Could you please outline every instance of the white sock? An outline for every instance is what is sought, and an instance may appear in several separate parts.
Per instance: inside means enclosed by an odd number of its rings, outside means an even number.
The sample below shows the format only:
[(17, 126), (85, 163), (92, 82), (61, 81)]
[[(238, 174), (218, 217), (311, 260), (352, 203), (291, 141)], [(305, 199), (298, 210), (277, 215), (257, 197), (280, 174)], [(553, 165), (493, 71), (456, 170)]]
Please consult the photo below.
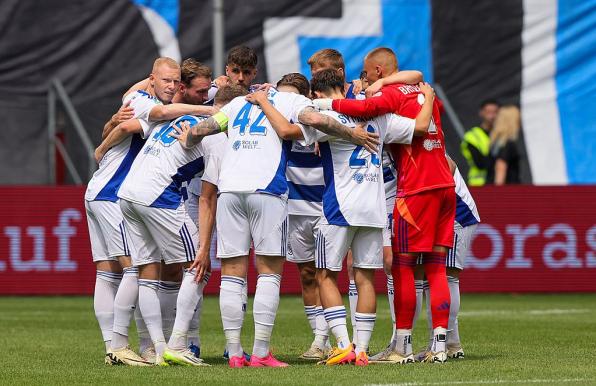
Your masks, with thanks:
[(172, 281), (162, 281), (160, 280), (157, 294), (159, 299), (162, 318), (162, 325), (165, 339), (167, 341), (170, 337), (176, 316), (176, 309), (178, 294), (180, 289), (181, 283)]
[(349, 284), (348, 293), (350, 307), (351, 321), (353, 332), (353, 343), (357, 345), (357, 338), (358, 340), (357, 333), (355, 316), (358, 300), (358, 293), (356, 285), (354, 280), (350, 280)]
[(434, 329), (433, 334), (433, 342), (431, 346), (431, 351), (436, 353), (437, 352), (445, 352), (446, 350), (446, 335), (447, 331), (446, 329), (441, 327), (438, 327)]
[(448, 276), (448, 284), (450, 292), (450, 298), (451, 298), (449, 319), (447, 335), (447, 344), (460, 346), (461, 345), (458, 326), (458, 315), (460, 306), (460, 302), (459, 279), (454, 277)]
[(137, 333), (139, 338), (139, 352), (142, 353), (147, 349), (153, 347), (153, 343), (146, 325), (144, 321), (137, 303), (137, 307), (134, 313), (135, 320), (137, 329)]
[(392, 323), (392, 336), (390, 342), (391, 345), (393, 345), (396, 337), (396, 319), (394, 307), (394, 285), (392, 276), (388, 274), (387, 279), (387, 292), (390, 311)]
[(194, 345), (200, 347), (201, 345), (200, 337), (199, 332), (202, 306), (203, 302), (203, 297), (201, 297), (198, 302), (194, 313), (189, 326), (187, 337), (187, 346)]
[(316, 305), (313, 305), (309, 306), (305, 305), (304, 308), (305, 313), (309, 324), (314, 335), (316, 328), (316, 313), (317, 313), (316, 309)]
[(113, 325), (114, 323), (114, 301), (120, 282), (122, 278), (122, 274), (98, 270), (96, 273), (96, 280), (94, 294), (94, 309), (96, 317), (102, 333), (102, 337), (105, 345), (106, 351), (109, 351), (111, 345)]
[(269, 354), (269, 345), (277, 311), (280, 299), (280, 287), (281, 275), (275, 274), (260, 274), (258, 277), (253, 306), (253, 314), (255, 325), (255, 337), (252, 355), (262, 358)]
[(177, 303), (177, 311), (173, 328), (172, 334), (168, 342), (168, 347), (177, 350), (184, 350), (187, 346), (187, 335), (191, 321), (195, 313), (197, 305), (203, 294), (203, 290), (208, 281), (210, 275), (206, 275), (202, 282), (198, 284), (194, 281), (196, 270), (185, 271), (183, 279), (178, 296)]
[(247, 309), (248, 301), (248, 289), (247, 278), (244, 278), (244, 284), (242, 290), (242, 308), (244, 313), (246, 313)]
[(424, 280), (423, 284), (426, 307), (427, 319), (427, 326), (429, 333), (429, 346), (427, 347), (432, 347), (434, 340), (433, 335), (433, 331), (432, 314), (430, 302), (430, 290), (429, 285), (427, 280)]
[(329, 327), (325, 319), (324, 312), (322, 306), (316, 306), (316, 321), (315, 338), (312, 344), (324, 351), (328, 341), (329, 331)]
[(420, 316), (421, 310), (422, 312), (422, 307), (424, 295), (424, 281), (422, 280), (415, 280), (416, 300), (416, 308), (413, 323), (413, 327), (415, 327), (417, 320)]
[(397, 329), (396, 334), (396, 345), (394, 350), (403, 356), (407, 356), (412, 354), (412, 330), (402, 329)]
[(163, 333), (162, 324), (161, 309), (157, 292), (158, 292), (159, 280), (139, 279), (139, 308), (150, 335), (157, 355), (162, 356), (165, 350), (166, 346), (165, 338)]
[(134, 267), (123, 268), (123, 276), (114, 300), (114, 322), (111, 346), (112, 350), (124, 348), (128, 345), (128, 332), (131, 319), (137, 304), (138, 294), (139, 290), (138, 285), (138, 268)]
[(373, 331), (376, 318), (376, 313), (362, 313), (356, 312), (355, 315), (358, 336), (356, 348), (356, 354), (359, 354), (361, 352), (367, 352), (371, 336)]
[(349, 347), (351, 343), (349, 337), (346, 324), (346, 313), (345, 306), (337, 306), (331, 307), (324, 309), (324, 315), (330, 329), (336, 340), (338, 347), (342, 349)]
[(243, 351), (240, 340), (243, 321), (244, 317), (243, 290), (245, 283), (245, 279), (233, 276), (222, 275), (221, 278), (219, 303), (223, 327), (227, 344), (227, 348), (230, 358), (235, 357), (242, 357)]

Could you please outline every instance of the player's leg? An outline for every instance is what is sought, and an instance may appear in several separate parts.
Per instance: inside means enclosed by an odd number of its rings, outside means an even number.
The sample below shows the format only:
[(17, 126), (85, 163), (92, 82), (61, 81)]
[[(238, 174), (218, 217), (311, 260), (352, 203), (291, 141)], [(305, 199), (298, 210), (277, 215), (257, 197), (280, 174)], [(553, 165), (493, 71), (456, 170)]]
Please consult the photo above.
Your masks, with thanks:
[(465, 259), (474, 234), (477, 226), (476, 224), (462, 228), (458, 223), (455, 223), (454, 231), (455, 235), (453, 248), (449, 252), (447, 260), (447, 276), (451, 299), (450, 308), (449, 323), (447, 335), (447, 354), (449, 358), (459, 359), (464, 358), (464, 352), (461, 343), (459, 333), (458, 316), (460, 305), (459, 276), (465, 265)]
[(288, 246), (286, 256), (287, 261), (296, 263), (300, 274), (301, 287), (304, 307), (308, 322), (314, 335), (314, 339), (309, 349), (299, 357), (303, 359), (318, 360), (324, 359), (328, 340), (328, 328), (320, 301), (318, 286), (316, 279), (315, 255), (316, 243), (316, 227), (320, 219), (320, 216), (299, 216), (290, 214), (288, 217)]
[(116, 256), (127, 254), (124, 237), (120, 238), (118, 245), (109, 245), (117, 224), (112, 225), (109, 214), (102, 209), (109, 209), (113, 206), (119, 216), (119, 225), (121, 221), (121, 214), (118, 204), (109, 202), (108, 208), (104, 208), (103, 202), (85, 201), (86, 212), (91, 243), (92, 256), (96, 267), (96, 278), (94, 294), (94, 310), (102, 335), (106, 352), (106, 363), (111, 363), (107, 354), (110, 350), (113, 332), (114, 308), (114, 301), (122, 276), (122, 269)]
[(164, 336), (167, 342), (171, 335), (176, 315), (176, 304), (183, 276), (183, 272), (177, 265), (168, 265), (161, 261), (160, 274), (158, 292), (158, 296), (160, 304)]
[(119, 256), (119, 262), (123, 270), (123, 276), (114, 300), (114, 320), (113, 333), (111, 345), (113, 363), (137, 366), (147, 366), (153, 364), (139, 356), (129, 348), (128, 334), (131, 319), (137, 307), (139, 290), (138, 277), (138, 268), (133, 265), (133, 258), (138, 260), (140, 255), (147, 256), (154, 246), (150, 240), (146, 242), (142, 224), (128, 202), (121, 200), (119, 204), (123, 218), (122, 229), (130, 256)]
[(221, 262), (221, 278), (219, 302), (223, 328), (226, 339), (226, 349), (228, 353), (230, 367), (242, 367), (249, 364), (243, 356), (244, 351), (240, 341), (242, 327), (245, 313), (244, 290), (248, 265), (248, 257), (251, 243), (249, 222), (244, 194), (230, 193), (222, 193), (218, 199), (216, 218), (216, 224), (218, 237), (217, 242), (217, 257)]
[(288, 365), (276, 359), (271, 355), (270, 342), (279, 303), (281, 277), (288, 243), (287, 200), (280, 197), (264, 194), (255, 193), (246, 195), (246, 204), (251, 235), (253, 240), (258, 276), (253, 305), (253, 314), (255, 326), (255, 338), (250, 363), (251, 367), (284, 367)]
[(433, 208), (436, 201), (439, 207), (434, 228), (434, 246), (432, 252), (423, 254), (423, 264), (430, 291), (430, 304), (433, 327), (433, 343), (431, 349), (431, 355), (427, 356), (426, 361), (435, 362), (443, 362), (447, 359), (446, 350), (446, 337), (449, 319), (450, 295), (445, 268), (447, 252), (453, 245), (454, 233), (453, 227), (455, 212), (455, 193), (453, 189), (447, 188), (429, 192), (425, 197)]
[(350, 318), (353, 332), (352, 337), (354, 345), (358, 344), (357, 343), (357, 336), (355, 316), (358, 299), (358, 290), (354, 280), (353, 263), (353, 255), (351, 250), (348, 250), (346, 257), (346, 264), (348, 272), (349, 283), (348, 290), (348, 296), (350, 312)]
[(346, 311), (341, 294), (337, 285), (337, 275), (341, 271), (343, 260), (352, 241), (355, 232), (351, 227), (320, 224), (317, 239), (317, 247), (315, 255), (315, 262), (317, 270), (316, 274), (321, 301), (324, 311), (325, 318), (336, 341), (338, 347), (333, 349), (325, 363), (329, 365), (333, 365), (353, 362), (356, 356), (348, 332), (346, 322)]
[(369, 342), (373, 332), (376, 319), (376, 295), (374, 285), (374, 280), (375, 270), (383, 267), (382, 253), (383, 247), (383, 234), (381, 228), (358, 227), (352, 242), (354, 276), (358, 290), (359, 296), (355, 317), (358, 337), (355, 351), (356, 357), (355, 364), (358, 366), (364, 366), (368, 365), (368, 358), (367, 354)]

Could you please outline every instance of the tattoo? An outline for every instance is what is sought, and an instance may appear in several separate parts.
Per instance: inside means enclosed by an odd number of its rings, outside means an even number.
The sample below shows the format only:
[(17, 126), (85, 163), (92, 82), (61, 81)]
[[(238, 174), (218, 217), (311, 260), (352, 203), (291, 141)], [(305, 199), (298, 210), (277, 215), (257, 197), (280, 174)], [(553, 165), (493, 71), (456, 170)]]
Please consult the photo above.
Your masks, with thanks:
[(186, 141), (186, 147), (190, 148), (194, 146), (200, 142), (205, 136), (210, 135), (216, 134), (221, 131), (220, 127), (217, 121), (214, 118), (210, 117), (209, 118), (192, 127), (188, 133)]
[(327, 115), (316, 112), (313, 108), (309, 107), (302, 110), (298, 118), (301, 123), (311, 126), (320, 131), (326, 134), (344, 139), (350, 142), (354, 141), (353, 133), (353, 129), (340, 123), (340, 122)]

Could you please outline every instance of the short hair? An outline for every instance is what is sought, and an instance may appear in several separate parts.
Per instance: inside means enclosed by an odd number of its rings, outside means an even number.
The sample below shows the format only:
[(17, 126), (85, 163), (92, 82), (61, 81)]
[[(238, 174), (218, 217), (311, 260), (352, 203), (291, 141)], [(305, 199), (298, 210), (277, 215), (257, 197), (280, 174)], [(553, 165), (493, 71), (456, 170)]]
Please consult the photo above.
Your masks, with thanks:
[(207, 66), (193, 58), (188, 58), (183, 61), (181, 67), (181, 82), (188, 86), (189, 86), (193, 79), (197, 77), (206, 78), (211, 79), (212, 75), (211, 69)]
[(167, 57), (160, 57), (155, 60), (153, 65), (152, 70), (153, 73), (157, 71), (157, 68), (163, 65), (165, 65), (173, 69), (180, 69), (180, 66), (177, 61), (171, 58)]
[(344, 87), (345, 80), (344, 76), (340, 75), (336, 70), (330, 69), (324, 69), (314, 74), (311, 80), (311, 87), (313, 94), (315, 91), (327, 93), (338, 89), (343, 91)]
[(334, 49), (326, 48), (327, 49), (322, 49), (316, 52), (309, 58), (307, 62), (311, 68), (314, 66), (322, 67), (326, 67), (327, 64), (332, 68), (337, 70), (342, 68), (345, 72), (345, 65), (342, 54), (338, 51)]
[(310, 92), (310, 85), (308, 79), (303, 75), (299, 73), (290, 73), (283, 76), (277, 83), (277, 87), (284, 86), (284, 85), (289, 86), (295, 87), (299, 92), (301, 94), (309, 98)]
[(220, 105), (224, 105), (228, 103), (237, 97), (247, 95), (249, 91), (244, 87), (240, 85), (236, 84), (228, 84), (219, 88), (214, 97), (214, 104)]
[(256, 68), (258, 61), (257, 55), (253, 49), (249, 47), (245, 46), (236, 46), (231, 48), (228, 54), (227, 59), (227, 65), (234, 64), (238, 65), (242, 68)]
[(499, 102), (496, 99), (492, 98), (488, 98), (488, 99), (483, 100), (480, 105), (479, 108), (482, 109), (486, 106), (489, 105), (495, 105), (499, 107), (501, 106)]
[(398, 64), (397, 57), (395, 53), (391, 48), (385, 47), (377, 47), (369, 52), (366, 56), (364, 60), (372, 60), (382, 65), (387, 70), (392, 69), (396, 70), (398, 68)]

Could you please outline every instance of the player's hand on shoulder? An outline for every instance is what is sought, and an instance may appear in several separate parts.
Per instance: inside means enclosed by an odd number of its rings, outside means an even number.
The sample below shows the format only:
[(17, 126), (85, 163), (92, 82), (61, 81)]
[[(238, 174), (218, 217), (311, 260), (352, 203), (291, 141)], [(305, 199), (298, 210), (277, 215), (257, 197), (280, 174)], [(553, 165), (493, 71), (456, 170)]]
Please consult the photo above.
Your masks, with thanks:
[(113, 118), (116, 123), (118, 124), (123, 122), (134, 118), (134, 110), (130, 105), (130, 101), (128, 101), (123, 105), (122, 105)]
[(221, 75), (214, 80), (215, 85), (219, 88), (229, 84), (230, 83), (230, 79), (229, 77), (225, 75)]
[(169, 133), (169, 137), (170, 136), (177, 139), (180, 143), (183, 148), (188, 149), (189, 149), (186, 145), (187, 138), (189, 133), (191, 129), (190, 124), (186, 121), (180, 121), (179, 126), (177, 125), (173, 125), (174, 130)]
[(353, 94), (356, 95), (360, 94), (365, 88), (363, 83), (361, 79), (354, 79), (356, 80), (352, 80), (353, 89), (352, 90)]
[(352, 132), (355, 143), (364, 147), (368, 151), (372, 154), (376, 154), (380, 143), (379, 136), (377, 133), (372, 132), (368, 132), (366, 128), (368, 123), (364, 122), (356, 125)]
[(366, 98), (369, 98), (374, 96), (381, 90), (384, 85), (382, 79), (379, 79), (367, 87), (365, 92)]
[(418, 85), (421, 91), (425, 96), (427, 98), (434, 98), (434, 90), (430, 84), (426, 82), (420, 82)]
[(245, 99), (249, 102), (256, 105), (260, 105), (263, 102), (267, 100), (268, 95), (266, 91), (262, 90), (258, 91), (256, 91), (250, 94), (246, 95)]
[(256, 91), (263, 91), (268, 92), (270, 88), (274, 87), (276, 86), (270, 83), (263, 83), (261, 84), (256, 84), (252, 86)]

